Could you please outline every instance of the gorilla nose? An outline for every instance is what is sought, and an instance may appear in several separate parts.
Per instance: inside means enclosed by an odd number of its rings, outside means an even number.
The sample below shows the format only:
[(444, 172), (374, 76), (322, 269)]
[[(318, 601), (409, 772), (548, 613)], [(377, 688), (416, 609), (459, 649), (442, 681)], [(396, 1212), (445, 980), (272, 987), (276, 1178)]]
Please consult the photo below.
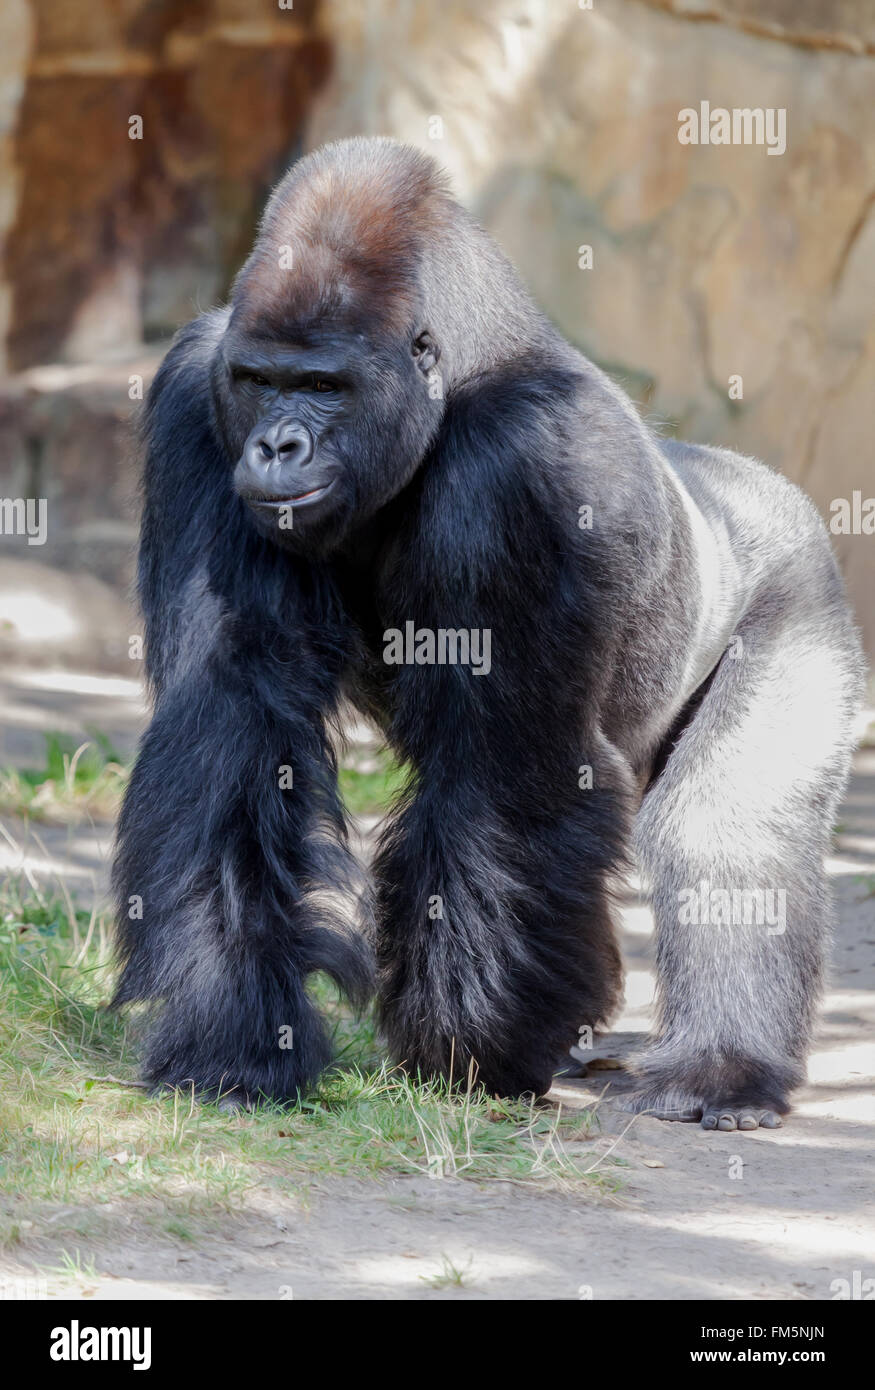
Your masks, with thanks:
[(250, 465), (264, 469), (276, 464), (297, 467), (305, 465), (312, 459), (314, 451), (313, 439), (308, 429), (302, 424), (285, 420), (279, 420), (257, 434), (255, 438), (251, 438), (247, 449)]

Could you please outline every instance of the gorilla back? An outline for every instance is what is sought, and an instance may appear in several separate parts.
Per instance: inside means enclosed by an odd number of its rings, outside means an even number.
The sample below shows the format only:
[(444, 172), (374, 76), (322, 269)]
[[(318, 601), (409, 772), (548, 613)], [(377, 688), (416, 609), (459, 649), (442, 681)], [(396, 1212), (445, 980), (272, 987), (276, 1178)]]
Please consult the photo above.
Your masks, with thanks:
[[(115, 871), (122, 970), (116, 1001), (154, 1001), (144, 1061), (147, 1078), (248, 1104), (262, 1095), (293, 1101), (331, 1059), (326, 1031), (305, 986), (312, 971), (328, 971), (356, 1001), (378, 986), (380, 1019), (393, 1056), (415, 1072), (464, 1075), (471, 1061), (490, 1092), (541, 1094), (582, 1027), (608, 1023), (622, 990), (610, 889), (634, 852), (652, 881), (658, 940), (660, 1028), (638, 1066), (632, 1107), (725, 1128), (778, 1124), (802, 1075), (831, 917), (822, 861), (848, 765), (863, 664), (825, 532), (808, 500), (785, 480), (746, 458), (658, 439), (615, 385), (562, 339), (536, 308), (498, 248), (451, 197), (435, 164), (420, 153), (383, 139), (331, 144), (296, 164), (274, 193), (227, 309), (204, 315), (180, 333), (155, 378), (145, 416), (144, 508), (139, 573), (154, 710), (122, 811)], [(411, 774), (367, 876), (348, 851), (329, 726), (344, 696), (376, 720)]]

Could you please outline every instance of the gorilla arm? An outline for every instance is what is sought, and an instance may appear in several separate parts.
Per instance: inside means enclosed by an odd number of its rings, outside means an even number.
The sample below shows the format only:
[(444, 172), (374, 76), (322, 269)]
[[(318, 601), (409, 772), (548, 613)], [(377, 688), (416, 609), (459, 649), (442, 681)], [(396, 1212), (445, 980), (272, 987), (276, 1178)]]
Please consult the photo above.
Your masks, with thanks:
[(342, 626), (325, 618), (331, 608), (318, 573), (300, 567), (255, 535), (231, 486), (230, 469), (214, 437), (209, 406), (208, 365), (224, 316), (206, 316), (181, 333), (155, 380), (147, 408), (147, 457), (139, 584), (146, 625), (148, 672), (155, 696), (154, 716), (141, 748), (121, 817), (115, 875), (123, 972), (115, 1003), (148, 999), (159, 1005), (146, 1049), (146, 1076), (156, 1084), (192, 1084), (207, 1096), (231, 1091), (243, 1103), (260, 1093), (292, 1099), (329, 1061), (329, 1042), (304, 988), (308, 972), (325, 969), (354, 997), (367, 991), (370, 971), (367, 947), (322, 900), (317, 919), (308, 894), (314, 888), (348, 889), (357, 873), (348, 852), (324, 718), (333, 701), (345, 651)]

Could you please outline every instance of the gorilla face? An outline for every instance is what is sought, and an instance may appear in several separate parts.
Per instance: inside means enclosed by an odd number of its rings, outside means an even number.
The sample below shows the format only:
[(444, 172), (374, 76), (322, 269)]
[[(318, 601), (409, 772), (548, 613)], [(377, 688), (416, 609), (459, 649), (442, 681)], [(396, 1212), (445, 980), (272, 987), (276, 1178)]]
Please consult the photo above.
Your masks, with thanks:
[(405, 342), (379, 341), (352, 332), (291, 334), (288, 343), (235, 325), (233, 315), (214, 365), (213, 394), (219, 427), (230, 460), (235, 460), (232, 486), (248, 507), (259, 532), (283, 547), (315, 553), (328, 553), (406, 485), (424, 457), (442, 414), (442, 401), (433, 399), (427, 387), (440, 353), (427, 330), (419, 330)]

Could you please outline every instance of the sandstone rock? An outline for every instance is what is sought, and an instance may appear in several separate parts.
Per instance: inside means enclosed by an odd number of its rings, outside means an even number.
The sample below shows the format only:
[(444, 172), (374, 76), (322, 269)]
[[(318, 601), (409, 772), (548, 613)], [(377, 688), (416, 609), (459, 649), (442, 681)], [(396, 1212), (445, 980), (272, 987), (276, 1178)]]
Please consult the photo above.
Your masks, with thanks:
[(43, 545), (32, 545), (22, 534), (0, 534), (0, 556), (92, 574), (125, 595), (132, 580), (138, 514), (135, 418), (160, 356), (160, 348), (117, 363), (33, 368), (10, 379), (0, 392), (0, 498), (45, 499), (48, 534)]
[(267, 189), (287, 164), (310, 99), (327, 74), (329, 46), (314, 30), (314, 5), (299, 0), (292, 10), (209, 0), (194, 6), (153, 4), (143, 0), (58, 7), (46, 0), (14, 1), (16, 43), (0, 63), (0, 166), (10, 171), (8, 205), (0, 208), (0, 235), (4, 235), (0, 323), (9, 364), (17, 369), (42, 361), (87, 360), (108, 350), (131, 349), (143, 338), (172, 331), (199, 305), (208, 305), (223, 293), (250, 235)]
[(141, 632), (141, 621), (117, 591), (89, 574), (67, 574), (43, 564), (21, 559), (0, 558), (0, 655), (5, 669), (10, 666), (65, 666), (80, 670), (116, 670), (134, 679), (141, 675), (141, 662), (130, 659), (128, 638)]

